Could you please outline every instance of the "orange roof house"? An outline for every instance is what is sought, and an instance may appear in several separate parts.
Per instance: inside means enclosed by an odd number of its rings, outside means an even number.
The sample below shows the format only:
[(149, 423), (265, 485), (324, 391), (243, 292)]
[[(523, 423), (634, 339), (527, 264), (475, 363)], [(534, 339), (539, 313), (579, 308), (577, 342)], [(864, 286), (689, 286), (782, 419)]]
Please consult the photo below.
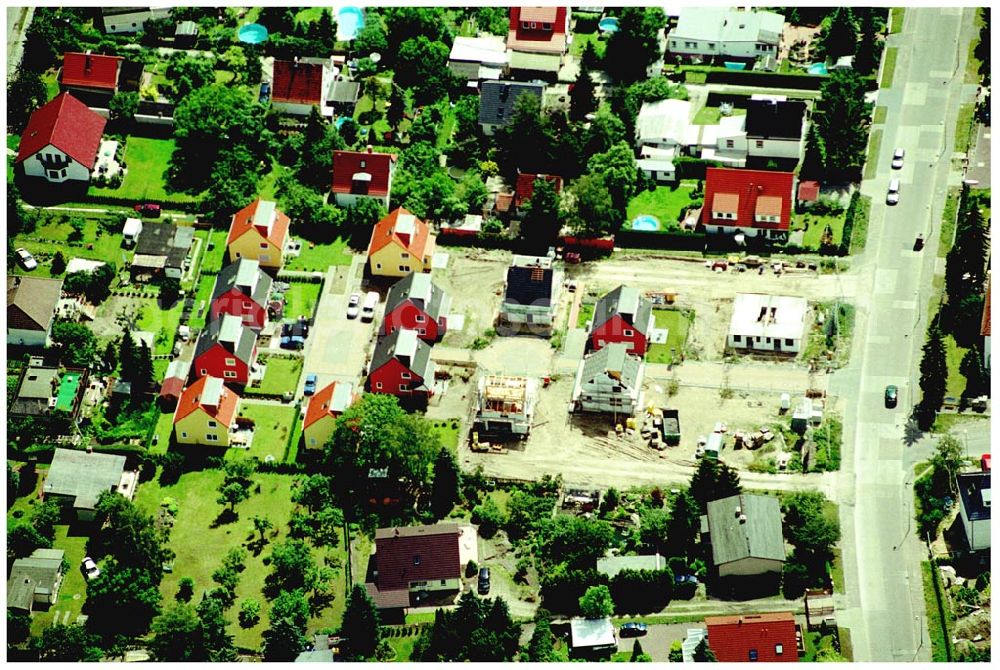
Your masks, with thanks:
[(290, 222), (289, 217), (279, 210), (274, 202), (259, 198), (233, 215), (227, 243), (229, 262), (235, 262), (241, 258), (258, 261), (262, 269), (280, 269), (283, 262), (283, 255), (287, 240)]
[(428, 225), (404, 208), (397, 208), (374, 226), (367, 254), (372, 276), (404, 277), (411, 272), (430, 272), (432, 259), (436, 244), (436, 237), (430, 233)]
[(240, 397), (233, 391), (225, 386), (221, 378), (205, 376), (199, 378), (182, 393), (174, 415), (174, 426), (176, 441), (181, 444), (194, 444), (230, 446), (230, 428), (237, 413)]
[(304, 440), (306, 448), (313, 449), (322, 449), (332, 436), (334, 431), (336, 419), (349, 407), (359, 399), (359, 395), (355, 392), (352, 384), (348, 382), (335, 382), (326, 386), (311, 397), (304, 416), (303, 425)]

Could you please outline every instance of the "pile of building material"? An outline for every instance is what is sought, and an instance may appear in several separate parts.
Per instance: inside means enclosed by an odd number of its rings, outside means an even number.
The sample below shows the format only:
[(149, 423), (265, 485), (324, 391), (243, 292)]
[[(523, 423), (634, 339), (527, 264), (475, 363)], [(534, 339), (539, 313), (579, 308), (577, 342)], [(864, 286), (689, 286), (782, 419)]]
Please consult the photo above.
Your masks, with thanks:
[(648, 407), (643, 415), (643, 421), (640, 433), (643, 440), (653, 449), (662, 450), (667, 446), (677, 446), (680, 441), (679, 411), (675, 409)]

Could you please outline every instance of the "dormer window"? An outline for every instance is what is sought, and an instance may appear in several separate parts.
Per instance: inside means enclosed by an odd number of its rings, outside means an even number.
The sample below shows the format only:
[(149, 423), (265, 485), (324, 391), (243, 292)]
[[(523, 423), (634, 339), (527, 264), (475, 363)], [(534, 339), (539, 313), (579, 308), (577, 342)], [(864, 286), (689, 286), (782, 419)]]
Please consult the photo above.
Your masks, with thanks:
[(421, 562), (421, 558), (420, 555), (414, 555), (413, 558), (413, 565), (418, 566), (419, 566)]
[(757, 661), (758, 659), (758, 650), (756, 649), (750, 649), (749, 652), (749, 661)]
[(364, 159), (363, 158), (360, 162), (360, 168), (364, 169), (366, 166), (366, 160)]
[(775, 643), (775, 655), (779, 656), (783, 655), (783, 646), (781, 643), (777, 643), (776, 645)]
[(541, 28), (545, 31), (551, 31), (552, 29), (552, 24), (550, 23), (543, 23)]

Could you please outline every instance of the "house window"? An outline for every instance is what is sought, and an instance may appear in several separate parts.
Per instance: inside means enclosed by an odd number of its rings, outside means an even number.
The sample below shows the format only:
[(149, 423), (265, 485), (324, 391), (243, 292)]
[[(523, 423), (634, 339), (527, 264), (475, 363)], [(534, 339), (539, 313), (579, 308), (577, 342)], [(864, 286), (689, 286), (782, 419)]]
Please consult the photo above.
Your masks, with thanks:
[(207, 374), (207, 369), (203, 368), (200, 370), (200, 374), (203, 376)]
[(726, 148), (730, 148), (730, 149), (734, 148), (734, 140), (726, 140)]
[(262, 262), (269, 262), (270, 258), (269, 254), (260, 254), (259, 257), (259, 261)]
[(263, 242), (259, 245), (261, 249), (267, 249), (268, 245), (267, 244)]
[(715, 49), (716, 47), (715, 43), (708, 43), (708, 48), (711, 49)]
[(238, 374), (234, 371), (225, 370), (227, 371), (224, 371), (224, 377), (229, 378), (236, 378)]
[(552, 29), (552, 24), (548, 23), (543, 23), (542, 25), (542, 29), (546, 31), (551, 31)]
[(209, 428), (215, 428), (218, 426), (217, 422), (213, 420), (208, 420), (207, 424)]
[(362, 168), (362, 169), (366, 167), (366, 160), (364, 159), (363, 158), (360, 162), (360, 168)]
[(183, 438), (187, 438), (188, 436), (189, 435), (185, 432), (181, 432), (181, 437)]
[(236, 359), (234, 358), (226, 358), (225, 361), (225, 365), (230, 367), (234, 367), (236, 364)]
[(757, 140), (756, 143), (756, 148), (761, 149), (764, 147), (764, 143), (763, 140)]
[(400, 384), (399, 387), (399, 391), (404, 393), (409, 391), (408, 387), (404, 384)]
[(400, 265), (399, 267), (399, 271), (402, 272), (409, 272), (411, 268), (407, 265)]
[(243, 310), (248, 312), (251, 311), (252, 307), (252, 303), (244, 301), (243, 304)]
[(419, 335), (426, 335), (426, 329), (424, 328), (419, 328), (417, 331)]
[(631, 337), (634, 335), (634, 331), (632, 330), (627, 329), (623, 331), (623, 336), (626, 337)]
[(400, 254), (400, 258), (404, 260), (409, 259), (409, 254), (405, 252), (404, 252)]
[(310, 438), (310, 445), (315, 445), (316, 443), (316, 439), (314, 438)]
[(425, 316), (422, 314), (417, 314), (415, 317), (415, 322), (418, 323), (424, 323), (425, 321)]
[(447, 580), (443, 579), (441, 580), (440, 581), (440, 585), (443, 586), (447, 585)]
[(697, 48), (698, 44), (697, 42), (685, 42), (685, 47), (688, 48)]
[(785, 341), (785, 345), (788, 346), (792, 346), (793, 344), (793, 339), (789, 338), (786, 338)]
[(771, 344), (771, 339), (770, 337), (766, 337), (765, 339), (765, 343), (767, 344)]
[(741, 342), (741, 336), (739, 335), (734, 335), (733, 338), (734, 343), (738, 343)]
[(60, 175), (63, 179), (64, 178), (67, 176), (67, 169), (65, 168), (61, 170)]
[(213, 442), (217, 442), (218, 440), (218, 434), (206, 434), (206, 441)]
[(240, 258), (241, 257), (241, 253), (240, 252), (236, 252), (235, 254), (236, 258)]
[(421, 564), (421, 558), (419, 554), (417, 554), (413, 556), (413, 565), (418, 566)]
[(376, 269), (381, 269), (382, 267), (383, 266), (379, 263), (376, 264)]
[(758, 653), (757, 649), (750, 649), (749, 652), (749, 661), (757, 661), (758, 659)]
[(410, 373), (406, 372), (402, 373), (401, 374), (401, 378), (404, 379), (410, 379), (412, 378)]
[(377, 382), (375, 385), (376, 389), (381, 390), (383, 386), (381, 382)]
[(783, 655), (783, 646), (781, 643), (777, 643), (776, 645), (775, 643), (775, 655), (779, 656)]

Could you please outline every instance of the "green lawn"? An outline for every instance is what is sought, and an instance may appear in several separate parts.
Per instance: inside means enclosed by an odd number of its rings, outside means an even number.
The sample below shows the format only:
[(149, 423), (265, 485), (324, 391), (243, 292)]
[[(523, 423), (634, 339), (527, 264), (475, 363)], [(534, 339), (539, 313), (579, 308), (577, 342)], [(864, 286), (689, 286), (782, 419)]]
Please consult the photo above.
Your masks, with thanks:
[(141, 306), (141, 314), (137, 329), (156, 333), (154, 354), (168, 354), (172, 351), (174, 339), (180, 322), (181, 314), (183, 310), (183, 301), (179, 300), (170, 310), (162, 310), (156, 298), (133, 298), (135, 302)]
[(643, 191), (632, 199), (627, 206), (627, 220), (626, 225), (640, 215), (653, 215), (660, 221), (660, 230), (676, 229), (682, 211), (688, 207), (692, 200), (691, 194), (696, 187), (697, 182), (693, 180), (684, 180), (675, 188), (659, 186), (653, 191)]
[(941, 604), (936, 596), (934, 569), (928, 561), (922, 561), (921, 565), (927, 623), (932, 652), (932, 662), (946, 662), (951, 660), (949, 633), (947, 629), (948, 622), (944, 619), (948, 616), (947, 609), (947, 604)]
[(954, 147), (956, 152), (967, 152), (971, 141), (972, 131), (974, 127), (974, 121), (975, 107), (974, 103), (960, 104), (958, 116), (956, 123)]
[(206, 313), (217, 276), (216, 274), (202, 274), (200, 278), (194, 294), (194, 309), (189, 324), (192, 329), (199, 329), (203, 328), (206, 322)]
[(591, 33), (574, 33), (570, 51), (572, 55), (578, 58), (582, 56), (587, 43), (593, 43), (595, 48), (595, 52), (599, 60), (603, 57), (606, 49), (607, 41), (599, 39), (599, 32)]
[[(981, 65), (981, 61), (976, 57), (975, 53), (979, 40), (977, 33), (977, 37), (969, 42), (968, 49), (967, 63), (964, 78), (964, 84), (978, 84), (980, 81), (979, 69)], [(981, 27), (983, 23), (983, 16), (984, 10), (981, 8), (976, 11), (975, 23), (977, 29)]]
[(150, 446), (149, 450), (151, 454), (162, 454), (168, 451), (173, 430), (173, 412), (163, 412), (158, 419), (154, 433), (157, 437), (157, 443)]
[(434, 420), (432, 423), (432, 428), (438, 435), (442, 446), (447, 447), (457, 453), (459, 437), (459, 431), (460, 423), (458, 418), (445, 420)]
[(328, 9), (330, 8), (318, 7), (312, 7), (303, 9), (297, 13), (294, 18), (295, 23), (300, 24), (306, 24), (318, 21), (324, 9)]
[(389, 644), (395, 652), (397, 656), (391, 661), (398, 662), (409, 662), (411, 658), (414, 646), (419, 637), (418, 635), (410, 635), (405, 637), (399, 636), (387, 637)]
[[(721, 118), (721, 113), (718, 107), (705, 106), (696, 113), (692, 123), (698, 125), (714, 125), (718, 124)], [(746, 115), (746, 109), (734, 108), (731, 116), (742, 116)]]
[(586, 328), (587, 324), (593, 317), (596, 304), (590, 303), (582, 303), (579, 310), (576, 328)]
[(956, 226), (956, 220), (958, 207), (960, 196), (960, 187), (955, 187), (949, 188), (943, 210), (939, 241), (939, 245), (937, 255), (940, 258), (945, 258), (953, 245)]
[(32, 617), (31, 631), (33, 635), (41, 635), (42, 631), (56, 621), (57, 616), (59, 623), (74, 623), (86, 600), (86, 580), (79, 567), (86, 554), (87, 535), (69, 535), (70, 525), (56, 525), (53, 548), (64, 550), (69, 567), (60, 588), (56, 603), (47, 610), (34, 613)]
[(646, 358), (647, 362), (669, 364), (679, 360), (684, 351), (689, 328), (693, 319), (693, 313), (675, 309), (654, 309), (653, 312), (656, 329), (668, 328), (667, 342), (663, 344), (651, 344), (648, 348)]
[(816, 215), (806, 212), (802, 214), (793, 214), (791, 230), (805, 229), (802, 246), (816, 250), (820, 248), (821, 239), (826, 228), (829, 224), (833, 234), (833, 245), (839, 245), (842, 239), (845, 219), (844, 214), (836, 215)]
[[(224, 508), (216, 502), (216, 493), (223, 478), (222, 470), (206, 470), (184, 474), (176, 484), (162, 488), (156, 480), (140, 485), (135, 502), (149, 513), (156, 513), (164, 497), (172, 497), (178, 505), (179, 511), (171, 533), (169, 545), (176, 554), (173, 572), (165, 574), (161, 587), (165, 605), (174, 600), (180, 578), (187, 576), (194, 578), (196, 594), (212, 587), (211, 573), (220, 566), (223, 555), (232, 548), (247, 545), (248, 538), (255, 537), (251, 520), (256, 513), (268, 517), (276, 529), (267, 535), (269, 544), (286, 539), (287, 527), (293, 506), (291, 502), (292, 476), (273, 473), (257, 473), (252, 478), (260, 487), (259, 492), (254, 488), (250, 499), (235, 506), (239, 517), (234, 522), (215, 526), (214, 521)], [(269, 545), (256, 555), (250, 550), (237, 590), (237, 602), (226, 614), (237, 646), (258, 649), (261, 644), (261, 635), (268, 625), (266, 600), (261, 593), (265, 578), (270, 571), (263, 561), (272, 553)], [(332, 580), (333, 604), (314, 615), (309, 624), (309, 630), (338, 625), (344, 608), (344, 575), (340, 573)], [(253, 597), (264, 606), (260, 623), (245, 630), (237, 622), (240, 601)], [(346, 561), (346, 552), (342, 541), (337, 548), (327, 553), (342, 564)]]
[(885, 52), (882, 77), (880, 87), (884, 89), (891, 88), (893, 84), (894, 72), (898, 54), (898, 47), (888, 47)]
[(226, 245), (228, 231), (224, 230), (211, 230), (208, 239), (208, 246), (202, 260), (202, 264), (200, 270), (203, 273), (218, 273), (226, 263), (227, 250)]
[(946, 395), (958, 398), (963, 394), (967, 384), (967, 379), (960, 371), (960, 364), (968, 349), (960, 347), (956, 344), (952, 335), (945, 335), (944, 340), (946, 352), (947, 367), (948, 373)]
[[(831, 579), (833, 584), (833, 588), (836, 593), (845, 593), (844, 572), (842, 554), (840, 548), (834, 548), (833, 553), (833, 559), (831, 563)], [(838, 517), (834, 513), (832, 520), (836, 521)]]
[(874, 114), (874, 124), (883, 124), (886, 120), (888, 109), (886, 106), (876, 106)]
[(82, 241), (70, 246), (67, 241), (72, 229), (69, 223), (71, 213), (52, 213), (46, 212), (47, 222), (39, 225), (29, 237), (44, 240), (28, 239), (29, 235), (20, 235), (14, 239), (14, 246), (27, 248), (35, 257), (39, 264), (38, 268), (28, 273), (16, 265), (9, 269), (16, 274), (30, 274), (34, 276), (47, 277), (51, 276), (50, 266), (52, 257), (57, 251), (61, 252), (67, 262), (75, 257), (113, 262), (119, 270), (131, 253), (121, 247), (123, 238), (120, 233), (111, 233), (102, 231), (98, 222), (102, 215), (91, 213), (82, 213), (71, 218), (82, 218), (84, 222), (84, 232)]
[(864, 171), (864, 179), (871, 179), (875, 177), (877, 169), (883, 130), (879, 128), (871, 131), (868, 149)]
[(332, 265), (351, 265), (352, 254), (345, 240), (338, 238), (334, 243), (322, 245), (315, 244), (303, 241), (303, 246), (300, 254), (286, 262), (285, 269), (290, 270), (319, 271), (324, 272)]
[(289, 317), (296, 318), (300, 315), (313, 316), (318, 302), (321, 285), (317, 283), (292, 282), (289, 289), (285, 294), (285, 315)]
[(272, 169), (263, 177), (258, 186), (258, 194), (260, 198), (267, 200), (276, 200), (277, 182), (280, 176), (289, 171), (289, 168), (281, 165), (275, 160), (272, 164)]
[(181, 193), (169, 193), (166, 189), (166, 175), (170, 159), (174, 151), (175, 143), (174, 139), (156, 139), (132, 136), (128, 140), (125, 156), (128, 172), (121, 186), (117, 189), (90, 187), (88, 194), (140, 200), (149, 199), (161, 201), (171, 201), (177, 203), (193, 203), (197, 201), (197, 197)]
[(890, 26), (891, 24), (890, 34), (896, 34), (901, 32), (906, 9), (898, 6), (894, 8), (891, 8), (890, 19)]
[(263, 462), (269, 454), (279, 461), (284, 460), (295, 416), (295, 408), (291, 406), (284, 406), (257, 404), (246, 401), (241, 404), (239, 414), (255, 421), (255, 430), (250, 450), (232, 448), (227, 450), (225, 458), (256, 457)]
[(303, 357), (286, 358), (270, 356), (266, 358), (267, 367), (260, 387), (253, 390), (260, 393), (278, 396), (287, 391), (295, 392), (303, 366)]
[(45, 72), (42, 76), (42, 81), (45, 86), (46, 92), (47, 100), (51, 100), (57, 96), (60, 92), (60, 88), (57, 78), (57, 73), (55, 69), (52, 69)]

